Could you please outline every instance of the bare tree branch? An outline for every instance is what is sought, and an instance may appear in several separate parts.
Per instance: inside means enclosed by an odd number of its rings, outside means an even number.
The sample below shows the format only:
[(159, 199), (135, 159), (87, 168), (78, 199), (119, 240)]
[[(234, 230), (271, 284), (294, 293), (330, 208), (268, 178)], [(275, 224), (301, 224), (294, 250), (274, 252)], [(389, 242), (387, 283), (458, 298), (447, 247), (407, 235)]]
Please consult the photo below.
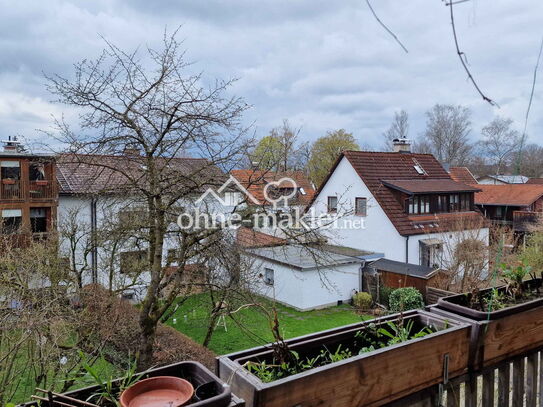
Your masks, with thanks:
[(468, 78), (472, 83), (476, 90), (483, 99), (485, 101), (489, 103), (493, 106), (497, 106), (499, 109), (499, 105), (494, 101), (485, 95), (479, 87), (469, 69), (467, 65), (467, 58), (465, 53), (460, 50), (456, 29), (455, 22), (454, 18), (453, 5), (464, 1), (459, 1), (455, 2), (451, 1), (444, 4), (450, 8), (450, 15), (453, 34), (457, 54), (460, 60), (462, 65), (468, 76)]
[(402, 48), (406, 53), (410, 52), (408, 50), (394, 33), (385, 25), (377, 15), (372, 6), (369, 0), (365, 0), (368, 6), (374, 17), (377, 21), (394, 39)]

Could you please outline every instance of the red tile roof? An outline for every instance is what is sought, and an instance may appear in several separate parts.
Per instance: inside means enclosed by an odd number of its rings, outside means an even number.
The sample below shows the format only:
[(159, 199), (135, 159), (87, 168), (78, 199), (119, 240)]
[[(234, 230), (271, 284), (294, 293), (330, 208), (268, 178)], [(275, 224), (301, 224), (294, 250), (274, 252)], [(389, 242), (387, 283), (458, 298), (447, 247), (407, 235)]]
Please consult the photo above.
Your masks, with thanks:
[(240, 227), (237, 232), (236, 239), (237, 243), (242, 247), (247, 248), (263, 247), (270, 246), (282, 245), (288, 242), (284, 239), (276, 236), (270, 235), (248, 228), (244, 227)]
[[(383, 184), (383, 180), (407, 181), (422, 180), (431, 180), (448, 184), (453, 180), (433, 155), (426, 154), (383, 152), (345, 151), (338, 159), (328, 175), (329, 178), (343, 157), (347, 159), (375, 198), (388, 217), (401, 235), (413, 235), (427, 233), (432, 229), (418, 227), (416, 222), (406, 213), (404, 205), (398, 200), (391, 189)], [(466, 217), (466, 213), (451, 213), (446, 219), (455, 219), (459, 221)], [(470, 216), (484, 222), (482, 215), (474, 211)], [(441, 225), (437, 224), (436, 230), (447, 230), (451, 228), (445, 224)], [(434, 223), (439, 223), (440, 217), (433, 216)], [(319, 190), (320, 192), (328, 180), (327, 178)], [(416, 164), (422, 171), (417, 171)]]
[[(301, 171), (278, 172), (255, 170), (233, 170), (229, 173), (238, 180), (242, 186), (248, 190), (256, 199), (260, 204), (266, 204), (266, 200), (264, 196), (264, 188), (271, 182), (276, 182), (284, 178), (292, 179), (295, 183), (297, 188), (303, 188), (305, 195), (299, 193), (295, 198), (299, 204), (306, 205), (312, 200), (315, 193), (315, 189), (305, 174)], [(290, 182), (284, 183), (278, 186), (288, 188), (293, 186)]]
[(477, 185), (482, 191), (475, 194), (475, 203), (479, 205), (502, 205), (517, 206), (521, 207), (525, 206), (529, 206), (543, 196), (543, 185), (514, 184), (494, 185), (481, 185)]
[(528, 184), (536, 184), (538, 185), (543, 184), (543, 178), (531, 178), (525, 183)]
[[(122, 155), (97, 155), (75, 154), (65, 154), (59, 156), (56, 161), (57, 171), (57, 179), (59, 183), (61, 194), (86, 194), (109, 193), (121, 193), (134, 188), (138, 184), (145, 182), (145, 161), (143, 157), (138, 157)], [(165, 186), (170, 185), (172, 190), (184, 187), (204, 190), (209, 186), (220, 186), (226, 179), (224, 173), (204, 159), (194, 158), (162, 158), (155, 161), (156, 165), (163, 165), (161, 172), (162, 180)]]
[(449, 174), (454, 181), (470, 185), (478, 184), (477, 181), (471, 172), (467, 167), (451, 167), (449, 170)]
[(382, 180), (383, 184), (392, 188), (397, 189), (405, 193), (411, 194), (418, 193), (441, 193), (464, 192), (475, 192), (480, 190), (472, 186), (471, 186), (451, 180), (439, 179), (440, 180), (428, 179), (421, 180)]

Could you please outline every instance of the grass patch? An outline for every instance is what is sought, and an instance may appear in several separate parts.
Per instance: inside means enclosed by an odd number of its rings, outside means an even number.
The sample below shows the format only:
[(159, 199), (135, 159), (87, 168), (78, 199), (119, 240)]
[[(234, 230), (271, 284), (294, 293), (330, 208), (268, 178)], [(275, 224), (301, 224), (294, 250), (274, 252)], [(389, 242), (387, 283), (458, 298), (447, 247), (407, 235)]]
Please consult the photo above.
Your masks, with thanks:
[[(242, 329), (230, 318), (226, 318), (227, 331), (221, 326), (216, 327), (209, 348), (219, 355), (225, 354), (265, 344), (272, 341), (268, 320), (257, 310), (253, 308), (247, 308), (237, 312), (233, 317), (247, 329)], [(277, 303), (280, 324), (283, 336), (287, 338), (295, 337), (361, 321), (372, 317), (365, 315), (358, 315), (350, 305), (344, 305), (318, 310), (301, 312)], [(212, 305), (208, 294), (199, 294), (190, 297), (174, 314), (166, 323), (201, 344), (206, 334)], [(264, 303), (272, 304), (268, 300), (263, 300)]]

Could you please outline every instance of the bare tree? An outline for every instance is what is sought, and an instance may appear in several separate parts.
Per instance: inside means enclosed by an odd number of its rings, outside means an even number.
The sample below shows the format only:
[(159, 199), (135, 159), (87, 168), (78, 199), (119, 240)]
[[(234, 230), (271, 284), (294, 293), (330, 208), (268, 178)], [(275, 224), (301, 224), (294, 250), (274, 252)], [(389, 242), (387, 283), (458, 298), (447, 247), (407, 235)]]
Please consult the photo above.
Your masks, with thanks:
[(487, 125), (481, 131), (483, 138), (480, 143), (483, 154), (491, 160), (495, 174), (502, 174), (507, 164), (506, 160), (520, 145), (521, 138), (520, 133), (512, 128), (513, 121), (508, 118), (496, 117)]
[(383, 133), (383, 137), (385, 138), (384, 147), (386, 151), (392, 151), (393, 147), (393, 140), (402, 138), (407, 139), (409, 132), (409, 120), (407, 112), (404, 110), (394, 113), (394, 117), (390, 127), (387, 131)]
[(520, 173), (529, 177), (543, 177), (543, 146), (533, 143), (524, 146), (522, 153), (522, 159), (520, 163)]
[(268, 136), (261, 139), (250, 155), (251, 162), (261, 169), (282, 172), (304, 169), (307, 161), (306, 151), (308, 148), (308, 142), (300, 142), (299, 137), (301, 129), (292, 127), (288, 120), (284, 119), (281, 126), (276, 127), (271, 130)]
[(426, 129), (422, 138), (419, 142), (419, 145), (424, 145), (426, 149), (436, 157), (439, 161), (453, 165), (460, 165), (464, 164), (471, 154), (473, 146), (471, 145), (469, 137), (471, 130), (471, 112), (468, 108), (461, 106), (435, 104), (433, 108), (426, 113), (427, 118), (426, 125)]
[[(168, 275), (164, 267), (165, 240), (174, 225), (171, 218), (180, 212), (180, 208), (210, 186), (221, 184), (222, 180), (216, 169), (236, 162), (246, 151), (248, 140), (239, 120), (247, 105), (240, 98), (226, 96), (232, 81), (216, 81), (210, 88), (201, 84), (201, 76), (187, 73), (184, 53), (174, 35), (165, 35), (162, 49), (146, 49), (146, 59), (142, 60), (139, 52), (127, 53), (108, 42), (102, 55), (97, 60), (85, 60), (76, 64), (74, 78), (66, 78), (56, 75), (47, 77), (49, 90), (58, 97), (58, 102), (77, 107), (82, 111), (80, 118), (82, 130), (90, 133), (73, 132), (62, 122), (58, 123), (58, 136), (70, 146), (71, 152), (80, 153), (73, 156), (75, 161), (84, 159), (86, 164), (111, 173), (111, 178), (117, 180), (115, 190), (136, 199), (146, 213), (142, 219), (146, 224), (141, 236), (147, 247), (145, 260), (149, 277), (149, 285), (140, 309), (140, 322), (141, 338), (139, 368), (148, 367), (151, 360), (157, 324), (181, 291), (174, 275)], [(198, 252), (206, 248), (206, 240), (215, 230), (182, 231), (183, 237), (178, 257), (179, 269), (184, 270)], [(201, 158), (187, 164), (175, 158), (187, 151)], [(165, 287), (170, 287), (169, 295), (161, 299), (161, 294)], [(127, 145), (137, 154), (125, 154)], [(104, 185), (110, 192), (112, 185)]]

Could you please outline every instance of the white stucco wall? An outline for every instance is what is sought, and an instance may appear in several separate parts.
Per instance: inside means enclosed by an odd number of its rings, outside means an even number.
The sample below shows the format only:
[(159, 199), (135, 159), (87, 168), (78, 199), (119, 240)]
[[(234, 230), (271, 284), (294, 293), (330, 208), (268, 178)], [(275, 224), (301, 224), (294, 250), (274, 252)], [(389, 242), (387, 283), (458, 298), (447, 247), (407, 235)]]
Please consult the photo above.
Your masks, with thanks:
[[(420, 240), (435, 238), (443, 241), (447, 247), (443, 249), (444, 265), (448, 264), (458, 242), (474, 237), (488, 245), (489, 232), (487, 228), (476, 230), (453, 232), (435, 233), (425, 232), (419, 235), (413, 235), (409, 237), (407, 249), (408, 255), (406, 260), (406, 237), (400, 235), (390, 220), (345, 156), (340, 162), (312, 206), (314, 213), (318, 215), (327, 213), (327, 196), (338, 196), (338, 211), (341, 217), (338, 223), (342, 227), (323, 231), (334, 243), (358, 249), (384, 253), (385, 258), (392, 260), (420, 264)], [(363, 217), (352, 214), (356, 197), (367, 198), (367, 216)], [(349, 227), (349, 223), (353, 224), (357, 221), (363, 221), (363, 227)], [(341, 212), (350, 214), (341, 216)]]
[(253, 264), (253, 272), (265, 274), (265, 267), (274, 270), (274, 286), (265, 283), (263, 278), (260, 278), (256, 285), (255, 290), (263, 295), (300, 310), (309, 310), (334, 305), (340, 300), (345, 302), (351, 299), (354, 290), (359, 290), (360, 279), (359, 275), (360, 263), (356, 263), (341, 265), (319, 270), (315, 269), (301, 271), (293, 267), (257, 257)]

